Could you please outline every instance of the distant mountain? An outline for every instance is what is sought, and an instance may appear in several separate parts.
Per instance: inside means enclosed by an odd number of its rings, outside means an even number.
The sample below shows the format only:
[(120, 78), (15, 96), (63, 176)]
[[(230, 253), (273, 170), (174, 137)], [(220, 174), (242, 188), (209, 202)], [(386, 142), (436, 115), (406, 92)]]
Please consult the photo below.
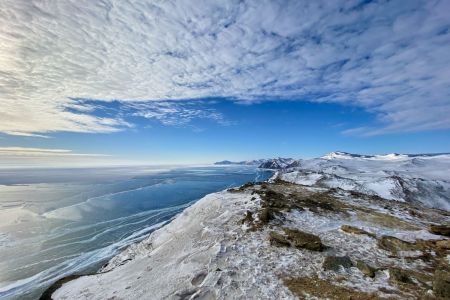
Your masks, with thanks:
[(233, 162), (228, 160), (222, 160), (224, 161), (215, 162), (214, 165), (227, 165), (238, 164), (237, 162)]
[(233, 161), (225, 160), (213, 163), (215, 164), (213, 165), (247, 165), (258, 166), (259, 168), (272, 169), (282, 169), (294, 164), (293, 166), (297, 167), (298, 165), (296, 160), (291, 158), (276, 158), (272, 159), (261, 159), (242, 161), (235, 162)]
[(269, 159), (259, 165), (259, 168), (272, 169), (283, 169), (297, 161), (291, 158), (276, 158), (274, 159)]
[(216, 162), (215, 161), (214, 165), (253, 165), (258, 166), (268, 160), (264, 159), (259, 159), (257, 160), (251, 160), (235, 162), (227, 160)]
[(394, 153), (379, 155), (366, 155), (356, 154), (340, 151), (336, 151), (327, 154), (321, 157), (321, 159), (331, 160), (336, 159), (353, 159), (358, 158), (358, 159), (381, 160), (403, 160), (411, 158), (422, 158), (420, 157), (427, 158), (441, 156), (450, 156), (450, 153), (435, 153), (429, 154), (431, 153), (423, 154), (402, 154)]

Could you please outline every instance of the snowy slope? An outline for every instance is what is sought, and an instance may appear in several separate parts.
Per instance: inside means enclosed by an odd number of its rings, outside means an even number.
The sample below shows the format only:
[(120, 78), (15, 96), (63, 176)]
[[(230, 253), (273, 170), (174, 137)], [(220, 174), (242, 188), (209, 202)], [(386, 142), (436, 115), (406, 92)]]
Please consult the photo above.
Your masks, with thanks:
[(424, 155), (395, 154), (379, 155), (363, 155), (340, 152), (333, 152), (320, 158), (297, 161), (288, 166), (284, 167), (280, 176), (283, 180), (304, 185), (331, 188), (340, 188), (344, 190), (351, 190), (377, 196), (391, 200), (403, 201), (422, 204), (431, 207), (450, 210), (450, 154)]

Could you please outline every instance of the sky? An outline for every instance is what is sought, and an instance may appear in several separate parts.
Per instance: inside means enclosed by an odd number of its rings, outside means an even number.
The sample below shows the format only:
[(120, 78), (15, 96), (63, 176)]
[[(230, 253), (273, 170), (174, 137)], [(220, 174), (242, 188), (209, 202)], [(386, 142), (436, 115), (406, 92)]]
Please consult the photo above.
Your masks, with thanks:
[(95, 1), (5, 0), (0, 2), (0, 167), (29, 166), (208, 163), (225, 159), (238, 160), (285, 156), (299, 158), (316, 157), (335, 150), (369, 154), (450, 152), (450, 2), (434, 0), (360, 1), (201, 1), (111, 0)]

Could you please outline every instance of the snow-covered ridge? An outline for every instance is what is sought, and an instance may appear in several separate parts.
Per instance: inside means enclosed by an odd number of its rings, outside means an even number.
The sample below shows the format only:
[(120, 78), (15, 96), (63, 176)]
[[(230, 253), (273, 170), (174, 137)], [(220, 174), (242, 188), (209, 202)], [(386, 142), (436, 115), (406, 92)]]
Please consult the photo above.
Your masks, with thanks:
[[(310, 282), (307, 299), (325, 299), (327, 290), (311, 288), (320, 284), (333, 288), (338, 293), (350, 293), (360, 299), (369, 299), (370, 293), (385, 297), (411, 298), (422, 299), (429, 287), (419, 282), (399, 290), (393, 274), (403, 269), (402, 277), (409, 279), (420, 271), (422, 276), (432, 276), (428, 270), (436, 266), (437, 260), (422, 261), (420, 257), (428, 248), (439, 249), (436, 240), (446, 246), (448, 241), (428, 230), (429, 224), (446, 222), (448, 216), (432, 209), (422, 209), (402, 203), (357, 196), (341, 191), (326, 193), (320, 188), (305, 187), (276, 180), (272, 183), (246, 185), (240, 188), (208, 195), (187, 209), (169, 224), (151, 234), (149, 238), (129, 248), (111, 261), (100, 274), (84, 276), (65, 284), (50, 296), (54, 299), (292, 299), (303, 298), (303, 292), (290, 288), (286, 278)], [(300, 243), (294, 246), (282, 240), (287, 227), (297, 234), (313, 236), (326, 246), (321, 249), (312, 250)], [(326, 267), (326, 260), (338, 256), (347, 258), (346, 266)], [(270, 206), (270, 201), (275, 201), (277, 206)], [(434, 253), (441, 258), (446, 254)]]
[(272, 169), (281, 169), (286, 168), (292, 166), (292, 164), (297, 160), (295, 160), (291, 158), (276, 158), (272, 159), (269, 159), (259, 165), (259, 168)]
[[(266, 159), (260, 159), (241, 161), (235, 162), (237, 161), (231, 161), (227, 160), (216, 162), (215, 161), (214, 165), (247, 165), (260, 166), (258, 167), (263, 168), (274, 169), (283, 168), (289, 165), (295, 161), (294, 159), (290, 158), (284, 158), (278, 157), (280, 158)], [(266, 166), (268, 167), (263, 167)]]
[(421, 204), (425, 206), (450, 210), (450, 154), (398, 154), (376, 155), (362, 155), (343, 152), (333, 152), (319, 158), (304, 160), (298, 160), (281, 169), (281, 179), (291, 182), (304, 185), (357, 191), (365, 194), (379, 196), (386, 199)]
[(439, 158), (450, 158), (450, 153), (446, 153), (424, 154), (402, 154), (394, 153), (379, 155), (370, 155), (354, 154), (346, 152), (340, 151), (337, 151), (326, 154), (320, 158), (329, 160), (338, 159), (354, 159), (377, 160), (406, 160), (416, 158), (428, 159)]
[[(149, 238), (129, 248), (119, 255), (112, 259), (100, 274), (82, 277), (66, 284), (52, 295), (52, 299), (188, 299), (216, 299), (213, 295), (221, 294), (222, 298), (231, 299), (239, 295), (239, 291), (234, 291), (232, 286), (228, 280), (228, 274), (238, 274), (236, 268), (226, 264), (223, 260), (230, 252), (237, 238), (244, 236), (247, 228), (240, 225), (240, 221), (247, 210), (255, 210), (259, 204), (259, 197), (248, 193), (230, 193), (225, 191), (207, 195), (187, 209), (166, 226), (152, 233)], [(277, 295), (282, 298), (289, 296), (289, 292), (281, 290)], [(271, 294), (265, 294), (263, 290), (261, 296), (268, 299)], [(254, 278), (259, 281), (265, 278)], [(239, 261), (234, 257), (234, 263)], [(256, 282), (262, 286), (263, 282)], [(227, 296), (230, 292), (234, 293)]]
[(248, 164), (257, 165), (261, 168), (279, 170), (281, 174), (281, 179), (294, 183), (311, 186), (330, 188), (340, 188), (344, 190), (352, 190), (371, 195), (375, 195), (390, 200), (414, 203), (436, 208), (450, 210), (450, 154), (446, 153), (428, 154), (402, 154), (394, 153), (382, 155), (376, 155), (354, 154), (340, 151), (336, 151), (314, 159), (300, 159), (284, 158), (264, 159), (234, 163), (226, 161), (215, 164)]

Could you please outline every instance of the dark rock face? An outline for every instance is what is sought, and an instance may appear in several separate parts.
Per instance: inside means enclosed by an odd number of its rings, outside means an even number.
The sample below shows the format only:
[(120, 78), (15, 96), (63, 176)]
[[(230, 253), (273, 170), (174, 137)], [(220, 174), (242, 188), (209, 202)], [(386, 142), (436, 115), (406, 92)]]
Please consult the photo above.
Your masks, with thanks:
[(322, 266), (324, 270), (331, 270), (337, 272), (339, 271), (341, 266), (344, 268), (349, 268), (353, 266), (353, 264), (351, 260), (348, 256), (327, 256), (324, 261)]
[(450, 238), (450, 226), (440, 225), (431, 225), (429, 229), (430, 232), (434, 234), (446, 236), (449, 236)]
[(442, 270), (437, 270), (434, 275), (433, 284), (433, 291), (436, 297), (442, 298), (445, 299), (450, 299), (450, 273), (446, 271)]
[(287, 169), (290, 168), (296, 168), (301, 167), (301, 160), (297, 160), (293, 162), (286, 167)]

